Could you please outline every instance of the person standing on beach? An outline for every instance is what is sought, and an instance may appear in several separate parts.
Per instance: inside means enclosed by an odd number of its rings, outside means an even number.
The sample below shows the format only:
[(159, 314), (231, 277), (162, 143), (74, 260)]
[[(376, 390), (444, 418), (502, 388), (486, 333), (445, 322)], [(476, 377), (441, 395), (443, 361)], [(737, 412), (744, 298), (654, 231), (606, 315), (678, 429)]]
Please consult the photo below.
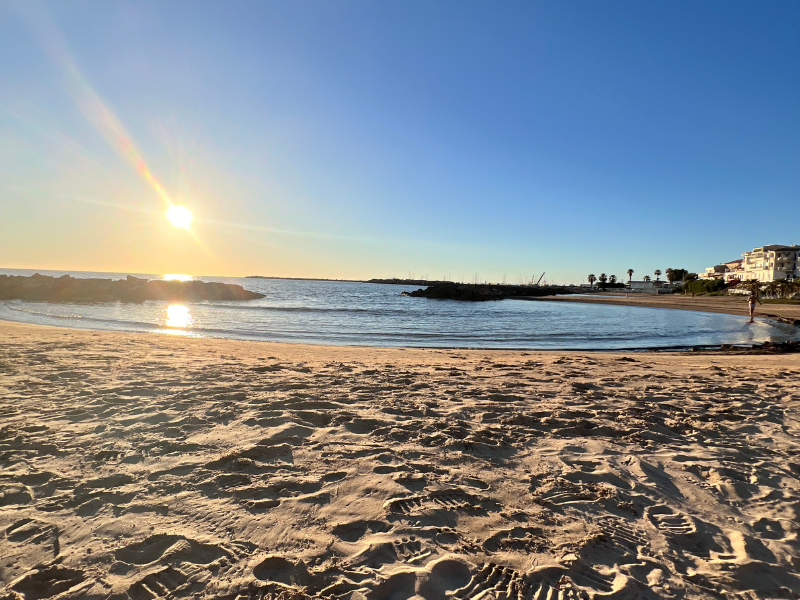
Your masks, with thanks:
[(748, 302), (750, 319), (749, 323), (754, 323), (754, 313), (756, 305), (756, 302), (763, 305), (763, 304), (758, 297), (758, 293), (756, 289), (754, 289), (748, 299)]

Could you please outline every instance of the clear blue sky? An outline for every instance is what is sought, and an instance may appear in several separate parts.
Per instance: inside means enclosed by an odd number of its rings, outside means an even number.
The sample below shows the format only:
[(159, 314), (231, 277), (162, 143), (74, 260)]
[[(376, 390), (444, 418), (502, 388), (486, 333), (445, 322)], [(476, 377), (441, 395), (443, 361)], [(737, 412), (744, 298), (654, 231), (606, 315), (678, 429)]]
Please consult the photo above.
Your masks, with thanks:
[[(546, 271), (550, 281), (583, 281), (588, 272), (640, 276), (670, 267), (703, 268), (763, 244), (800, 242), (800, 2), (484, 2), (452, 1), (356, 2), (52, 1), (0, 2), (0, 267), (338, 277), (417, 276), (516, 280)], [(96, 117), (97, 101), (114, 116), (171, 198), (196, 213), (192, 233), (170, 227), (163, 217), (163, 201), (119, 149), (118, 132)]]

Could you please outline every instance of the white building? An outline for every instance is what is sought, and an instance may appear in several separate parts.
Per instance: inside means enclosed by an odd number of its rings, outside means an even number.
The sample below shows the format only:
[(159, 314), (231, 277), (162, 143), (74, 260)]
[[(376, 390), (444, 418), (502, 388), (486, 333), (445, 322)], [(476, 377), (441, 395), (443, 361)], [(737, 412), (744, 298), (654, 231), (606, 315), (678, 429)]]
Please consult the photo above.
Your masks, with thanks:
[(628, 291), (648, 294), (671, 293), (673, 285), (665, 281), (630, 281), (625, 285)]
[(774, 281), (778, 279), (786, 279), (791, 280), (800, 279), (800, 246), (769, 245), (756, 248), (751, 252), (747, 252), (743, 254), (742, 270), (740, 280), (750, 280), (754, 279), (765, 283)]
[(722, 279), (726, 282), (729, 282), (744, 279), (743, 259), (737, 259), (737, 260), (719, 264), (705, 269), (705, 273), (698, 274), (700, 279)]

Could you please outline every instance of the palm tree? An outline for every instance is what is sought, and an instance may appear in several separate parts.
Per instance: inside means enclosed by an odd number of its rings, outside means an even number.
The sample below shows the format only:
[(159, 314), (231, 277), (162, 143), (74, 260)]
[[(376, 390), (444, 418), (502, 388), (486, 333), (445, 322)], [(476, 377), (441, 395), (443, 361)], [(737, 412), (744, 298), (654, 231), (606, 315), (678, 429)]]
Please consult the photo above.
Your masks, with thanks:
[(593, 283), (597, 280), (594, 274), (589, 274), (587, 278), (587, 279), (590, 284), (590, 288), (594, 287), (593, 286)]
[(791, 284), (784, 277), (775, 281), (780, 295), (781, 297), (785, 296), (789, 292), (791, 288)]
[(629, 284), (632, 280), (632, 275), (634, 274), (634, 270), (630, 268), (627, 271), (628, 276), (629, 274)]
[(656, 277), (656, 281), (658, 282), (660, 277), (662, 273), (661, 270), (657, 269), (656, 269), (654, 273)]
[(599, 277), (598, 276), (598, 281), (600, 285), (603, 289), (605, 289), (605, 285), (608, 280), (608, 279), (605, 273), (601, 273)]
[(765, 290), (771, 297), (775, 296), (778, 289), (779, 289), (779, 284), (775, 281), (773, 281), (768, 283)]
[(642, 280), (648, 282), (652, 280), (651, 279), (649, 275), (645, 275)]
[(609, 278), (609, 283), (613, 285), (616, 284), (617, 280), (617, 276), (615, 275), (610, 275)]

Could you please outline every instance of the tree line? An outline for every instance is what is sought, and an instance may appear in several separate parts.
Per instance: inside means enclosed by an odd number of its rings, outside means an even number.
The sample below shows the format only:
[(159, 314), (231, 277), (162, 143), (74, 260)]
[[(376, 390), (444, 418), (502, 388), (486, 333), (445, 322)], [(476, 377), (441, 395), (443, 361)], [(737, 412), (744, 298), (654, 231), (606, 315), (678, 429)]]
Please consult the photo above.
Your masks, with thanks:
[[(599, 288), (620, 288), (626, 285), (623, 283), (618, 283), (618, 279), (616, 275), (611, 275), (607, 276), (605, 273), (601, 273), (599, 277), (592, 274), (588, 275), (587, 280), (590, 284), (590, 288), (594, 288), (594, 283), (597, 282)], [(665, 273), (670, 283), (692, 281), (697, 279), (697, 274), (688, 272), (686, 269), (678, 269), (668, 268)], [(656, 282), (659, 282), (663, 272), (657, 268), (654, 272)], [(635, 270), (628, 268), (627, 273), (629, 280), (630, 283)], [(649, 275), (645, 275), (642, 281), (652, 281)]]

